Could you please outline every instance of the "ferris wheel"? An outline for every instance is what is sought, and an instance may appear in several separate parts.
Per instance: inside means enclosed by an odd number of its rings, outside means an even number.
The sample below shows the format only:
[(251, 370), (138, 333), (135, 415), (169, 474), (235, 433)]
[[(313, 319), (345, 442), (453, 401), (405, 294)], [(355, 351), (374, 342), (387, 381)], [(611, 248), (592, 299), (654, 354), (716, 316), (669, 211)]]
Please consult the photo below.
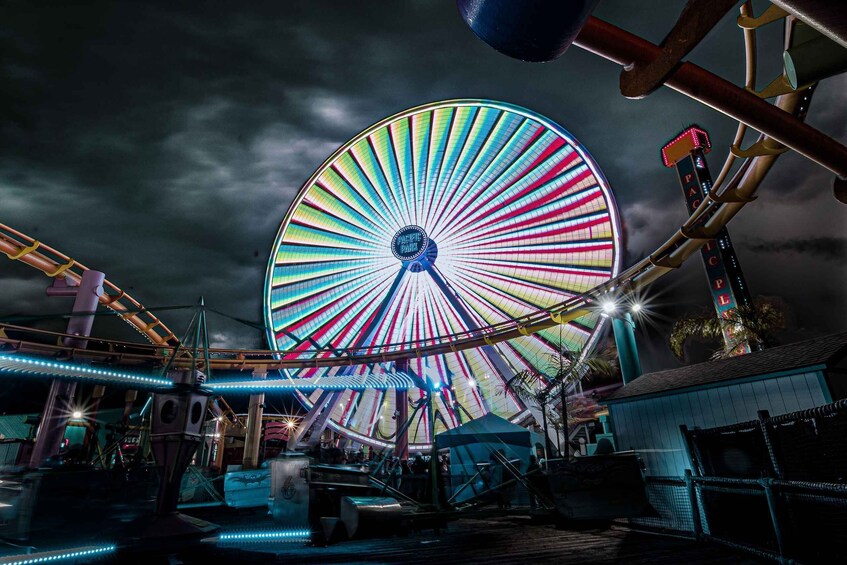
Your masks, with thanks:
[[(530, 417), (527, 405), (502, 389), (506, 380), (524, 369), (543, 367), (560, 346), (572, 350), (590, 347), (598, 335), (603, 319), (591, 313), (569, 323), (506, 342), (435, 356), (416, 358), (413, 345), (439, 337), (474, 332), (560, 303), (614, 277), (619, 271), (621, 249), (618, 213), (609, 185), (588, 152), (564, 128), (522, 107), (484, 100), (450, 100), (412, 108), (373, 125), (337, 150), (303, 186), (284, 218), (274, 243), (266, 279), (264, 305), (269, 342), (279, 351), (323, 358), (395, 344), (409, 349), (408, 365), (401, 368), (434, 385), (437, 432), (491, 412), (516, 422)], [(376, 446), (388, 445), (397, 429), (395, 396), (384, 390), (347, 390), (332, 407), (330, 426), (348, 437)], [(288, 379), (397, 372), (394, 362), (369, 365), (289, 370)], [(410, 448), (420, 448), (431, 441), (421, 412), (408, 428)], [(308, 409), (321, 396), (319, 391), (298, 393)]]

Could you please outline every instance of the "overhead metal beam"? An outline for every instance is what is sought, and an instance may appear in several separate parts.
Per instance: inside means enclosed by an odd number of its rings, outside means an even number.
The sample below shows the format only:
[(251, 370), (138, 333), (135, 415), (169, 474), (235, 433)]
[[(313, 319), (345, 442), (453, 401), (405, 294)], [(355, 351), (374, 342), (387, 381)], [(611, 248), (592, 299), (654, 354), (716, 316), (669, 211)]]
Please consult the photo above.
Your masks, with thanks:
[(739, 0), (688, 0), (677, 22), (660, 45), (661, 49), (659, 56), (649, 62), (637, 63), (624, 69), (620, 77), (620, 92), (627, 98), (636, 99), (645, 97), (661, 86), (669, 75), (687, 54), (692, 51)]
[[(690, 62), (683, 62), (666, 78), (665, 85), (724, 114), (755, 129), (823, 166), (842, 177), (847, 176), (847, 147), (788, 113), (722, 78)], [(602, 20), (590, 17), (575, 41), (575, 45), (625, 67), (644, 66), (659, 58), (662, 53), (662, 48), (640, 37)]]

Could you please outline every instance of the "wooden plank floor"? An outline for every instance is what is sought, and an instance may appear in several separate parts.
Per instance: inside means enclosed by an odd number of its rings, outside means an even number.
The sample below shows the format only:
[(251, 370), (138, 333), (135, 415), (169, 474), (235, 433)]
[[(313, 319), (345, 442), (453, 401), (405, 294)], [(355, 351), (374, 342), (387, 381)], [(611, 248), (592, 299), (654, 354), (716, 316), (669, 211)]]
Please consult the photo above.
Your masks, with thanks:
[[(314, 547), (291, 543), (272, 546), (245, 545), (237, 550), (214, 549), (214, 554), (221, 562), (234, 563), (369, 563), (426, 563), (430, 565), (461, 563), (505, 564), (510, 563), (547, 563), (568, 564), (587, 563), (682, 564), (686, 565), (756, 563), (762, 562), (717, 545), (637, 532), (615, 526), (610, 529), (573, 531), (533, 522), (527, 517), (512, 516), (477, 519), (467, 518), (450, 523), (446, 530), (436, 533), (431, 530), (402, 536), (348, 541), (324, 547)], [(208, 562), (209, 553), (194, 553), (179, 556), (183, 563)]]

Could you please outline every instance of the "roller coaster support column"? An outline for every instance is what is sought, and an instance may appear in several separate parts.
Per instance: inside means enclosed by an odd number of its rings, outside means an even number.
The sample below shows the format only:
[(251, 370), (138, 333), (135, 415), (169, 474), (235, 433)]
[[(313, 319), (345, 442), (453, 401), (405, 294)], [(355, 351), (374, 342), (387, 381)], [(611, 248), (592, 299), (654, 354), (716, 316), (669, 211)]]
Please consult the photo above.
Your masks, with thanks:
[[(260, 440), (261, 436), (264, 402), (265, 394), (254, 394), (250, 396), (249, 402), (247, 426), (245, 438), (244, 456), (242, 462), (242, 469), (246, 470), (258, 468)], [(253, 373), (254, 379), (266, 379), (267, 373)]]
[(628, 384), (641, 375), (641, 368), (634, 331), (634, 322), (630, 313), (626, 312), (612, 316), (612, 326), (622, 374), (624, 385)]
[[(73, 411), (72, 403), (76, 387), (76, 383), (53, 380), (42, 415), (36, 440), (30, 460), (30, 467), (35, 468), (43, 464), (45, 460), (58, 455), (68, 421)], [(65, 278), (57, 278), (46, 291), (48, 296), (74, 297), (73, 311), (74, 315), (70, 318), (66, 333), (84, 338), (90, 335), (99, 299), (103, 292), (104, 273), (90, 270), (84, 271), (78, 286), (69, 286)], [(64, 338), (64, 346), (82, 349), (87, 347), (87, 339)]]

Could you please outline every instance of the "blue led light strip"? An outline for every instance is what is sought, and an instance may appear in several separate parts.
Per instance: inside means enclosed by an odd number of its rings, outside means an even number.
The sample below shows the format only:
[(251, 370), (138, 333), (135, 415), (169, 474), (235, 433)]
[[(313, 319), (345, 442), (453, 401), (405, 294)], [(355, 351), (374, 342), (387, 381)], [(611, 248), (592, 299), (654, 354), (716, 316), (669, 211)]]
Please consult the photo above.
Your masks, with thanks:
[(293, 379), (234, 381), (226, 381), (220, 380), (206, 383), (207, 387), (214, 391), (239, 392), (286, 390), (333, 390), (350, 389), (354, 390), (375, 389), (408, 389), (416, 386), (414, 380), (406, 374), (400, 373), (383, 373), (381, 374), (353, 375), (339, 375), (328, 377), (318, 377)]
[(5, 565), (24, 565), (53, 562), (64, 560), (71, 560), (101, 556), (106, 554), (113, 553), (116, 549), (116, 545), (110, 545), (106, 546), (87, 546), (63, 550), (43, 552), (24, 555), (7, 556), (0, 558), (0, 564)]
[(92, 381), (114, 384), (122, 384), (135, 387), (140, 386), (149, 388), (168, 387), (173, 386), (173, 382), (168, 379), (148, 375), (134, 374), (106, 369), (95, 368), (79, 364), (30, 359), (17, 356), (0, 355), (0, 372), (12, 373), (14, 375), (22, 375), (38, 377), (63, 378)]
[(307, 529), (293, 530), (263, 531), (236, 533), (228, 533), (222, 534), (216, 539), (220, 542), (242, 542), (265, 541), (299, 541), (310, 538), (312, 532)]

